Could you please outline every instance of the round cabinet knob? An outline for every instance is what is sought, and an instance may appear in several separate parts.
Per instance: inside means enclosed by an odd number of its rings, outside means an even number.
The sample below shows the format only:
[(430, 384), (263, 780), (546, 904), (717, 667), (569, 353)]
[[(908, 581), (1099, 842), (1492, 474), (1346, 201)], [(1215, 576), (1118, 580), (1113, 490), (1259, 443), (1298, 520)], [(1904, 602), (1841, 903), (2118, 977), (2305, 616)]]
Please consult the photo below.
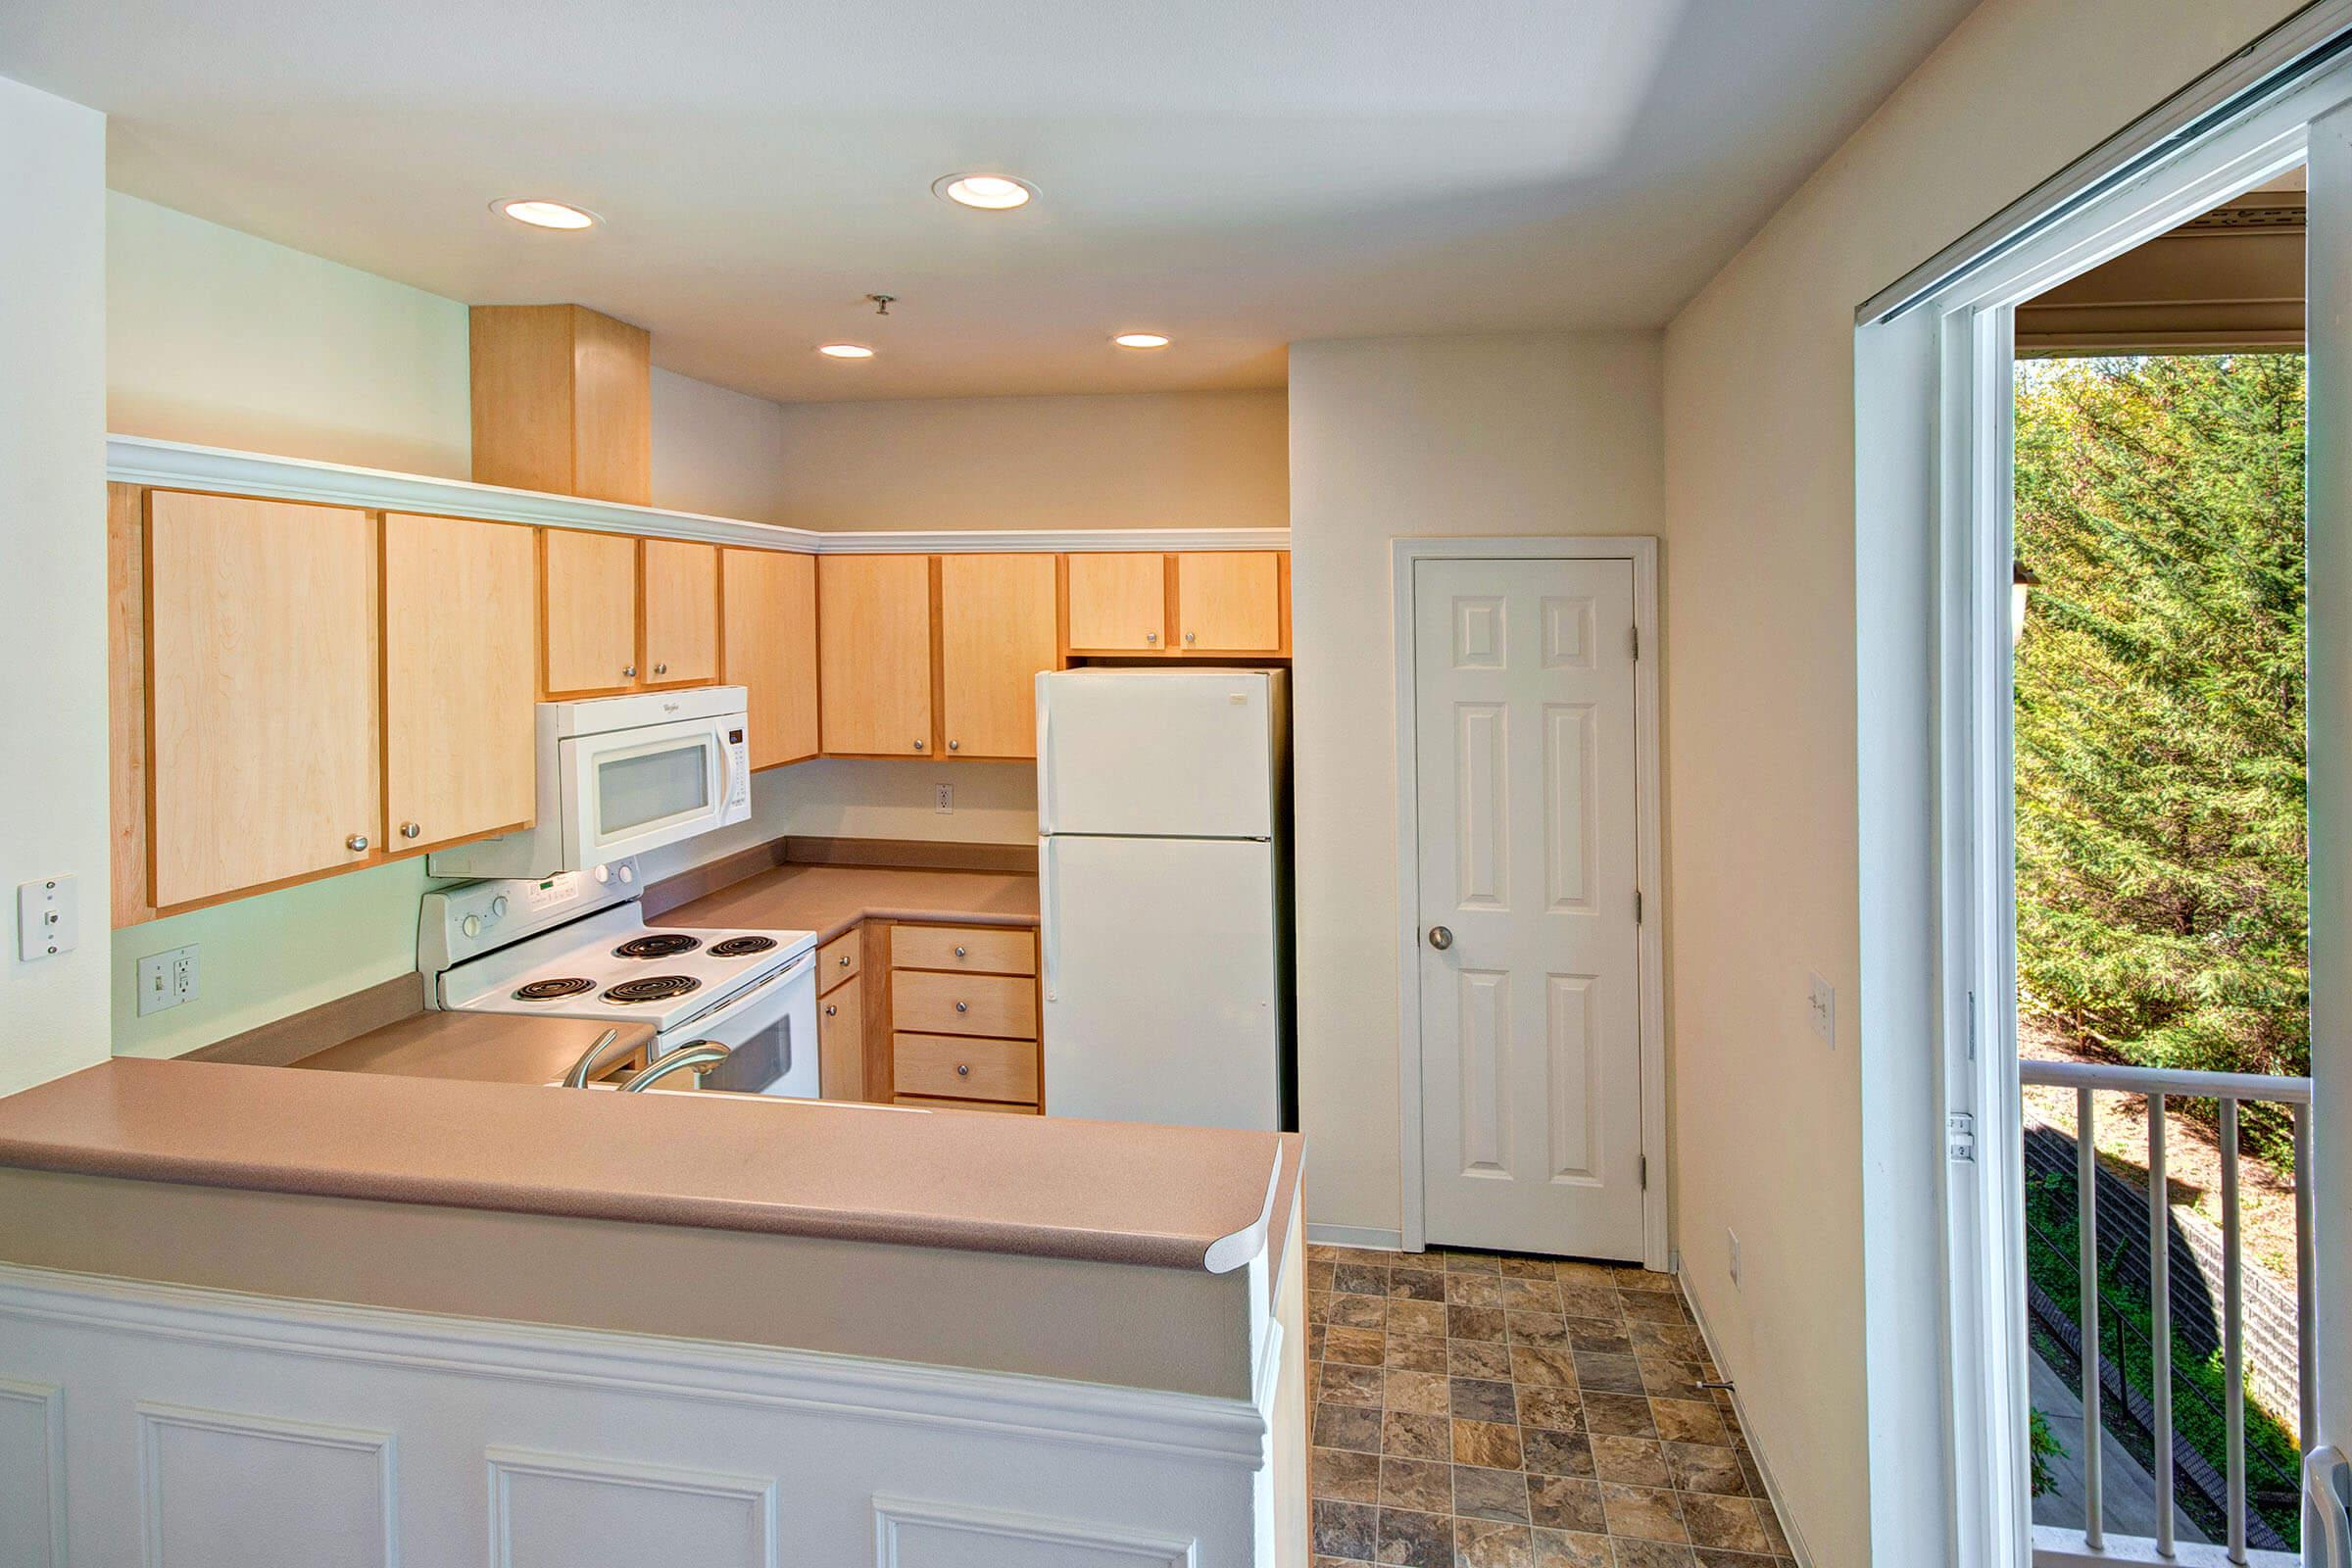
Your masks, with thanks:
[(968, 1012), (968, 1004), (960, 1001), (955, 1004), (956, 1009), (959, 1014)]
[(926, 743), (919, 739), (912, 742), (912, 749), (917, 752), (925, 751)]
[(956, 957), (960, 959), (966, 956), (966, 949), (962, 946), (958, 946), (954, 949), (954, 953)]
[(347, 848), (354, 852), (365, 852), (369, 848), (370, 842), (369, 838), (364, 834), (352, 834), (346, 840)]
[(1448, 949), (1453, 945), (1453, 935), (1447, 926), (1438, 925), (1430, 928), (1428, 935), (1428, 940), (1432, 948), (1442, 952)]
[(625, 678), (635, 678), (637, 674), (637, 667), (633, 662), (623, 666), (621, 672)]
[(482, 928), (482, 924), (478, 916), (469, 914), (462, 921), (462, 928), (466, 936), (469, 938), (478, 937)]
[(848, 968), (851, 964), (853, 960), (852, 955), (844, 953), (838, 960), (839, 967)]
[(667, 670), (666, 662), (658, 662), (654, 668), (654, 673), (658, 676), (666, 674)]
[(958, 1077), (968, 1077), (970, 1072), (969, 1064), (958, 1063), (956, 1068), (956, 1073)]
[(952, 740), (949, 743), (949, 751), (954, 752), (959, 750), (959, 740)]
[(826, 1016), (836, 1016), (838, 1012), (837, 1004), (826, 1004), (824, 1010)]
[(1147, 632), (1146, 640), (1148, 645), (1156, 646), (1159, 640), (1159, 633), (1155, 631)]
[(503, 918), (509, 912), (510, 905), (508, 898), (502, 895), (494, 898), (489, 908), (493, 919)]
[(1184, 635), (1184, 642), (1189, 646), (1196, 644), (1196, 634), (1188, 631)]
[(414, 840), (419, 836), (421, 829), (419, 823), (412, 820), (403, 823), (400, 830), (404, 838)]

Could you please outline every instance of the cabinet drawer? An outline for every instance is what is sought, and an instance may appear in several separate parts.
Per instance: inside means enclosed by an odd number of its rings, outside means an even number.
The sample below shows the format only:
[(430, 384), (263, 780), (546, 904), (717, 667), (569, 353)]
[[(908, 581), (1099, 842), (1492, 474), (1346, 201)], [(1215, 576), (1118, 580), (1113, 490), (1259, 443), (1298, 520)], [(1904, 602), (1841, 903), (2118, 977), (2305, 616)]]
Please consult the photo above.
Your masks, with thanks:
[(1037, 1049), (1034, 1042), (994, 1040), (901, 1032), (894, 1035), (894, 1089), (897, 1094), (1032, 1103), (1038, 1100)]
[(1016, 1103), (968, 1101), (909, 1095), (895, 1096), (893, 1102), (897, 1106), (932, 1109), (1023, 1115), (1041, 1115), (1042, 1108), (1034, 1103)]
[(1036, 1039), (1038, 1031), (1038, 1007), (1034, 982), (1026, 978), (897, 970), (892, 975), (893, 1026), (925, 1032)]
[(1036, 971), (1036, 945), (1034, 933), (1030, 928), (965, 928), (900, 925), (893, 927), (891, 956), (894, 967), (1032, 976)]
[(854, 927), (818, 949), (816, 966), (816, 983), (820, 997), (837, 986), (857, 976), (859, 970), (861, 929)]
[(864, 1098), (863, 987), (853, 984), (841, 985), (821, 999), (818, 1004), (817, 1036), (820, 1075), (820, 1099), (854, 1102)]

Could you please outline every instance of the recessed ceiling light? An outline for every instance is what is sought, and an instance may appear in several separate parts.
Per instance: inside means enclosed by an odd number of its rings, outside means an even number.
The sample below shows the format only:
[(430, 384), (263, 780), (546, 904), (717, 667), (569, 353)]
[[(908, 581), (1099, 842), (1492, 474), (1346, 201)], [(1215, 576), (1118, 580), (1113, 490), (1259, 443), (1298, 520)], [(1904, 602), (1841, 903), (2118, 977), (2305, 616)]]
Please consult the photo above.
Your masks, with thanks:
[(587, 229), (599, 220), (595, 214), (564, 203), (539, 199), (503, 199), (491, 204), (493, 210), (518, 221), (538, 227), (562, 230)]
[(1153, 350), (1167, 347), (1172, 340), (1166, 335), (1151, 332), (1129, 332), (1116, 335), (1112, 341), (1119, 347), (1132, 350)]
[(870, 347), (858, 344), (843, 342), (820, 345), (817, 352), (828, 357), (841, 360), (866, 360), (874, 357), (875, 351)]
[(1006, 175), (982, 173), (964, 173), (944, 176), (933, 184), (934, 192), (956, 203), (976, 209), (997, 211), (1016, 208), (1025, 204), (1036, 194), (1035, 187), (1022, 180)]

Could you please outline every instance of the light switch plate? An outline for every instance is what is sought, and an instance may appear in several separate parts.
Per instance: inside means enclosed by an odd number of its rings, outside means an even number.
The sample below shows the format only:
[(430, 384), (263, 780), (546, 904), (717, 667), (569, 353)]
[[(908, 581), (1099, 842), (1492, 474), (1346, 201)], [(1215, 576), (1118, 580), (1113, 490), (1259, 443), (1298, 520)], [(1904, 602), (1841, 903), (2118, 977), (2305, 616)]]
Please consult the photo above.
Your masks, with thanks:
[(74, 951), (78, 939), (76, 878), (61, 876), (21, 884), (17, 890), (21, 959), (30, 962)]
[(1808, 975), (1808, 1007), (1812, 1030), (1823, 1043), (1835, 1050), (1836, 1040), (1836, 992), (1819, 974)]

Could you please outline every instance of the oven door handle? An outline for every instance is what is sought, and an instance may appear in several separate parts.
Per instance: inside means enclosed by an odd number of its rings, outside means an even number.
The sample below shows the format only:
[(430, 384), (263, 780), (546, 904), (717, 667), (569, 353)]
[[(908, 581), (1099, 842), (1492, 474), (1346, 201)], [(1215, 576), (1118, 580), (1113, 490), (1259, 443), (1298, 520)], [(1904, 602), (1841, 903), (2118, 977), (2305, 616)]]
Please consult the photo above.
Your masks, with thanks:
[(753, 999), (777, 984), (793, 977), (813, 964), (814, 953), (812, 949), (709, 1010), (683, 1021), (676, 1027), (680, 1030), (693, 1029), (699, 1032), (705, 1031), (731, 1017)]

